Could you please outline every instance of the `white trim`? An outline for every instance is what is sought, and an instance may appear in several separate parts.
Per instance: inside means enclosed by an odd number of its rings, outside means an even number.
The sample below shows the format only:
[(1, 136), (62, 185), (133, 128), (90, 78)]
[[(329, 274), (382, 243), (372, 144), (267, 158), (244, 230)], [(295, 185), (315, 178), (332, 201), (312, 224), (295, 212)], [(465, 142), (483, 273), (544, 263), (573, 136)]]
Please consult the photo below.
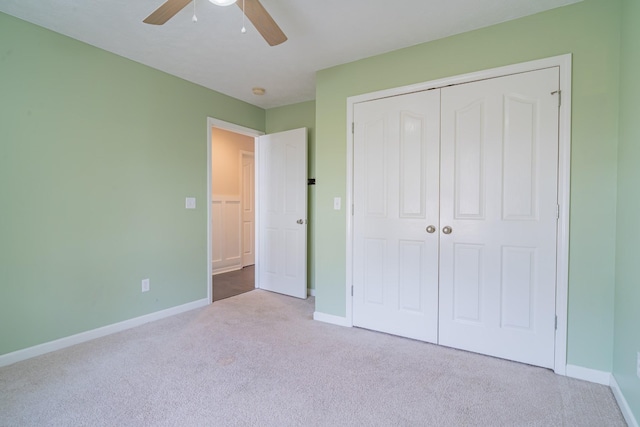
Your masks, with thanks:
[[(211, 212), (212, 196), (212, 190), (211, 186), (212, 180), (212, 128), (217, 128), (256, 138), (264, 134), (264, 132), (242, 126), (211, 117), (207, 117), (207, 139), (206, 143), (207, 151), (207, 262), (207, 298), (209, 302), (213, 302), (212, 283), (212, 239), (211, 228), (212, 216)], [(259, 267), (256, 262), (256, 281), (256, 288), (258, 288), (258, 284), (257, 280)], [(257, 262), (257, 256), (258, 236), (256, 231), (256, 238), (255, 242), (256, 250), (256, 260)], [(256, 214), (257, 216), (258, 203), (256, 203)], [(256, 182), (255, 192), (258, 191)], [(256, 165), (256, 176), (257, 174), (257, 163)], [(255, 151), (255, 141), (254, 143), (254, 153)]]
[(353, 230), (352, 218), (353, 190), (352, 186), (353, 176), (353, 136), (352, 129), (354, 105), (361, 102), (453, 85), (553, 67), (559, 67), (560, 79), (559, 83), (562, 95), (562, 102), (559, 112), (558, 202), (561, 208), (558, 222), (557, 237), (556, 302), (556, 313), (558, 320), (555, 342), (554, 359), (554, 371), (561, 375), (568, 375), (565, 370), (567, 356), (568, 278), (569, 240), (570, 176), (571, 127), (571, 74), (572, 54), (558, 56), (505, 66), (426, 82), (354, 96), (347, 98), (347, 144), (346, 233), (346, 284), (345, 288), (346, 302), (346, 321), (350, 327), (353, 321), (351, 288), (353, 284), (352, 270), (353, 258), (352, 248)]
[(314, 320), (335, 325), (347, 327), (351, 327), (352, 326), (345, 317), (336, 316), (315, 311), (313, 315)]
[(566, 376), (582, 380), (607, 386), (609, 386), (613, 394), (627, 424), (631, 427), (639, 427), (638, 421), (636, 419), (613, 374), (609, 372), (592, 369), (574, 365), (566, 365)]
[(213, 127), (236, 133), (251, 137), (256, 137), (261, 136), (265, 134), (265, 132), (250, 128), (239, 125), (214, 118), (208, 116), (208, 122), (209, 128)]
[(611, 376), (609, 372), (592, 369), (575, 365), (566, 365), (566, 376), (573, 378), (595, 383), (610, 386)]
[(354, 135), (353, 131), (354, 121), (354, 104), (361, 101), (356, 101), (353, 99), (361, 97), (350, 97), (347, 101), (347, 168), (346, 175), (347, 179), (345, 203), (346, 219), (346, 275), (345, 298), (346, 307), (345, 312), (345, 319), (349, 327), (353, 327), (353, 298), (352, 294), (353, 280), (353, 182), (353, 177), (354, 169), (353, 165), (354, 157), (353, 153)]
[(214, 268), (212, 272), (212, 276), (231, 272), (236, 271), (242, 270), (242, 266), (233, 265), (235, 266), (225, 267), (224, 267), (216, 269)]
[[(372, 92), (347, 98), (347, 106), (352, 108), (353, 104), (383, 98), (400, 95), (453, 85), (466, 83), (493, 78), (559, 66), (563, 67), (571, 63), (571, 53), (557, 56), (515, 64), (459, 75), (447, 77), (435, 80), (404, 86)], [(563, 79), (563, 70), (561, 70), (561, 83), (570, 81), (570, 74), (567, 79)], [(351, 135), (350, 129), (347, 129), (348, 135)], [(562, 87), (563, 92), (568, 88)]]
[(192, 302), (123, 321), (80, 333), (6, 354), (0, 356), (0, 367), (10, 365), (31, 358), (68, 347), (129, 329), (151, 322), (195, 309), (207, 306), (209, 303), (209, 299), (201, 299)]
[[(220, 211), (218, 217), (215, 216), (212, 209), (212, 223), (220, 235), (214, 236), (212, 231), (212, 244), (211, 248), (213, 256), (213, 245), (220, 245), (219, 259), (211, 259), (212, 271), (213, 276), (223, 273), (238, 270), (243, 267), (242, 260), (242, 224), (241, 220), (242, 216), (242, 201), (240, 195), (232, 195), (212, 194), (212, 205), (220, 205)], [(228, 245), (232, 241), (237, 244), (238, 252), (230, 255)], [(237, 222), (237, 227), (230, 227), (229, 223), (234, 224), (234, 217)]]
[(259, 165), (260, 161), (258, 141), (259, 141), (259, 137), (255, 137), (254, 140), (254, 210), (255, 217), (254, 218), (255, 222), (254, 224), (255, 228), (254, 241), (254, 285), (256, 289), (261, 289), (261, 283), (260, 279), (261, 273), (261, 266), (259, 261), (260, 257), (260, 244), (261, 235), (260, 231), (261, 223), (260, 218), (261, 214), (260, 201), (260, 195), (261, 189), (259, 177), (260, 169)]
[(206, 145), (207, 159), (207, 182), (206, 184), (207, 192), (206, 196), (207, 200), (207, 222), (206, 226), (207, 240), (207, 246), (206, 250), (207, 256), (207, 300), (211, 303), (213, 303), (213, 281), (212, 240), (212, 167), (212, 130), (214, 118), (207, 118), (207, 141)]
[(315, 289), (308, 288), (308, 296), (315, 297), (316, 295)]
[(555, 58), (560, 69), (560, 86), (561, 105), (559, 109), (559, 141), (558, 174), (558, 202), (560, 206), (557, 233), (556, 288), (556, 310), (557, 322), (555, 344), (554, 372), (564, 376), (567, 360), (568, 298), (569, 268), (569, 244), (570, 182), (571, 150), (571, 137), (572, 85), (571, 81), (572, 71), (572, 57), (569, 53)]
[(227, 194), (212, 194), (212, 203), (217, 202), (232, 202), (240, 204), (241, 202), (241, 195)]
[(610, 386), (614, 396), (623, 415), (629, 427), (639, 427), (638, 421), (636, 419), (631, 409), (620, 388), (616, 380), (614, 375), (611, 375)]

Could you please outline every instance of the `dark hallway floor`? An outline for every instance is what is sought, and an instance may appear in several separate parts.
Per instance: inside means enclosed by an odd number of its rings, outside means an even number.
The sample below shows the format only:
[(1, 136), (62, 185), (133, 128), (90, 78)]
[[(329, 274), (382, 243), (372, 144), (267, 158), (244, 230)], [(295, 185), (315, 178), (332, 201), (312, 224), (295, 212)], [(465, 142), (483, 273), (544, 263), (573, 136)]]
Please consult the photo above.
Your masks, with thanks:
[(255, 267), (252, 265), (243, 268), (240, 270), (219, 274), (213, 276), (213, 302), (244, 293), (255, 289)]

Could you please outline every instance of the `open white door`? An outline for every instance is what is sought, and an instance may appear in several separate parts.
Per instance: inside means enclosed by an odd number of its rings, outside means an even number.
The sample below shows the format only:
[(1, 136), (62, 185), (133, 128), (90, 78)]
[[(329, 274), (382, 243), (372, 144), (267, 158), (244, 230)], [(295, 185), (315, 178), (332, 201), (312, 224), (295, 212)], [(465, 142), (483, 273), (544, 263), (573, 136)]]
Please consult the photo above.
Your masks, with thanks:
[(307, 294), (307, 128), (292, 130), (258, 137), (257, 149), (258, 177), (258, 242), (259, 246), (257, 279), (259, 288), (304, 299)]

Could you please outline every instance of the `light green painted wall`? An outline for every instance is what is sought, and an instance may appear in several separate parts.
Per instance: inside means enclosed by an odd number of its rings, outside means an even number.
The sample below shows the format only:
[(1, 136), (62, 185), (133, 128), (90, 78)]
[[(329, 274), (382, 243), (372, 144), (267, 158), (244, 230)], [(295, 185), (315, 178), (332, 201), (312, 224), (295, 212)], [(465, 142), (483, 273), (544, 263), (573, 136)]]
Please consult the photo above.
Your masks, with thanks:
[(640, 72), (640, 3), (636, 0), (623, 0), (620, 93), (620, 138), (618, 156), (618, 190), (615, 319), (615, 331), (613, 373), (636, 419), (640, 421), (640, 379), (636, 375), (636, 360), (640, 347), (640, 284), (638, 243), (640, 239), (640, 152), (640, 83), (638, 79)]
[[(207, 115), (262, 131), (265, 127), (265, 111), (258, 108), (0, 13), (0, 355), (16, 350), (207, 297), (207, 224), (206, 213)], [(197, 197), (197, 210), (184, 210), (186, 196)], [(140, 280), (149, 277), (152, 291), (140, 293)]]
[(567, 53), (573, 53), (573, 85), (570, 258), (568, 363), (610, 372), (612, 365), (615, 247), (614, 219), (616, 211), (616, 187), (619, 44), (620, 0), (586, 0), (577, 4), (455, 36), (320, 71), (317, 75), (316, 102), (316, 167), (318, 182), (316, 204), (316, 311), (337, 316), (345, 316), (345, 245), (346, 227), (345, 212), (332, 210), (333, 197), (346, 195), (346, 101), (349, 96)]
[[(304, 127), (308, 128), (308, 177), (311, 178), (315, 177), (315, 131), (316, 127), (315, 122), (315, 101), (310, 101), (266, 110), (266, 133), (273, 133)], [(315, 289), (315, 265), (314, 261), (315, 257), (315, 216), (314, 218), (316, 194), (315, 186), (308, 186), (308, 218), (309, 222), (308, 231), (308, 285), (310, 289)]]

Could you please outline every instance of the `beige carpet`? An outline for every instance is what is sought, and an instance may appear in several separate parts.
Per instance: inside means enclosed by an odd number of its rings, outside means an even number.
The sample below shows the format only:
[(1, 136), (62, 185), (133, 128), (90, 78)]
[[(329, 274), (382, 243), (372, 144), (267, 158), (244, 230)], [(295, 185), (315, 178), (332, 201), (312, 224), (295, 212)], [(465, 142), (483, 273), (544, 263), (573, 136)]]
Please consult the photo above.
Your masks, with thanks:
[(311, 319), (314, 303), (256, 290), (183, 314), (49, 354), (0, 369), (0, 426), (474, 426), (625, 426), (611, 391), (607, 387), (559, 376), (547, 370), (368, 331), (325, 324)]

